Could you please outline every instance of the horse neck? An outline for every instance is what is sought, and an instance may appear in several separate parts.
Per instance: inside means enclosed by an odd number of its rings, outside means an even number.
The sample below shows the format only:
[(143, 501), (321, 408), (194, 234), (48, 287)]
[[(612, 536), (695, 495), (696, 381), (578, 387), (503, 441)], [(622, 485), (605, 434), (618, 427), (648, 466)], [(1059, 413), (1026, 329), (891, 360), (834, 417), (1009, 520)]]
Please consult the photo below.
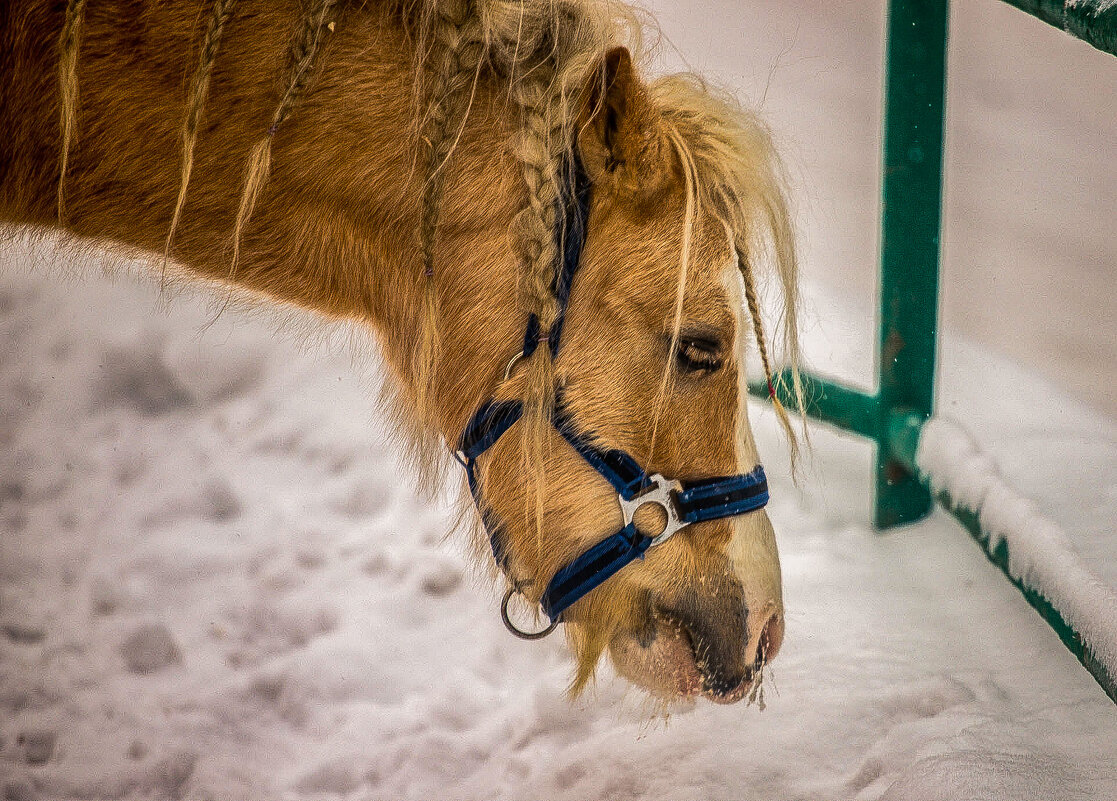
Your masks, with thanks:
[[(273, 139), (270, 178), (243, 233), (237, 271), (230, 276), (232, 233), (248, 155), (267, 127), (297, 21), (290, 4), (276, 3), (231, 21), (215, 66), (184, 214), (171, 248), (173, 261), (186, 275), (234, 285), (270, 299), (373, 327), (405, 397), (413, 395), (412, 362), (422, 309), (423, 271), (417, 232), (423, 166), (416, 155), (414, 66), (410, 43), (384, 8), (375, 5), (345, 15), (321, 56), (311, 89)], [(62, 21), (60, 5), (46, 0), (11, 0), (0, 58), (0, 96), (0, 222), (65, 228), (71, 233), (162, 254), (180, 181), (183, 86), (189, 84), (206, 25), (193, 0), (175, 0), (150, 6), (142, 26), (122, 24), (111, 3), (89, 4), (77, 63), (80, 98), (78, 130), (65, 183), (66, 219), (61, 224), (56, 214), (59, 154), (57, 40)], [(521, 335), (524, 317), (517, 309), (515, 265), (507, 229), (521, 197), (515, 166), (506, 154), (511, 115), (499, 100), (501, 93), (482, 76), (474, 92), (469, 120), (448, 163), (437, 239), (434, 281), (438, 297), (440, 342), (429, 419), (452, 442), (476, 405), (492, 392)]]

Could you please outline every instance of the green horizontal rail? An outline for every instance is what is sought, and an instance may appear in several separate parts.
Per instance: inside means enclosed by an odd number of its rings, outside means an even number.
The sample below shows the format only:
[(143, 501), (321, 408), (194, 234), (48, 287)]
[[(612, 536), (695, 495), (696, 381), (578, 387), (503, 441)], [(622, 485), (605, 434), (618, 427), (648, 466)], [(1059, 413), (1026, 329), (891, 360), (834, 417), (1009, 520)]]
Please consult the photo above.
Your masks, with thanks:
[[(1084, 641), (1080, 633), (1071, 626), (1056, 607), (1039, 591), (1013, 576), (1009, 568), (1009, 545), (999, 537), (995, 546), (989, 532), (982, 528), (977, 512), (957, 503), (948, 492), (937, 492), (936, 500), (958, 520), (980, 546), (987, 557), (1023, 595), (1028, 602), (1056, 633), (1062, 642), (1094, 678), (1112, 701), (1117, 702), (1117, 676), (1098, 658)], [(894, 415), (890, 430), (890, 451), (931, 489), (927, 476), (917, 469), (916, 456), (920, 432), (923, 422), (917, 415), (899, 413)]]
[(1010, 4), (1063, 31), (1090, 44), (1096, 48), (1113, 55), (1117, 55), (1117, 5), (1110, 0), (1003, 0)]
[(1032, 588), (1013, 576), (1009, 569), (1009, 549), (1005, 539), (999, 539), (995, 547), (990, 547), (991, 537), (981, 526), (977, 515), (974, 511), (957, 505), (948, 493), (942, 492), (937, 495), (938, 502), (954, 516), (982, 548), (987, 557), (1023, 595), (1028, 602), (1056, 633), (1064, 644), (1094, 678), (1111, 700), (1117, 704), (1117, 679), (1084, 642), (1080, 634), (1064, 619), (1062, 615), (1041, 592)]
[[(805, 412), (811, 417), (875, 440), (878, 439), (878, 401), (877, 397), (839, 383), (804, 372), (801, 377), (804, 392)], [(775, 385), (779, 400), (789, 409), (796, 410), (798, 405), (791, 389), (792, 383), (790, 374), (785, 371)], [(769, 395), (765, 382), (749, 382), (750, 393), (759, 398), (768, 399)]]

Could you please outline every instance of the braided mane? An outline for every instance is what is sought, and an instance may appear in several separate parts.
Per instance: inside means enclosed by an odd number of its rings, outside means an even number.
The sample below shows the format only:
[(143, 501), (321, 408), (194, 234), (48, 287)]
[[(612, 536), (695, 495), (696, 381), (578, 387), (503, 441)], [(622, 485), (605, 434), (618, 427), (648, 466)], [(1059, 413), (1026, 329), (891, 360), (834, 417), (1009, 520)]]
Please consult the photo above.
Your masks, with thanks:
[[(605, 52), (618, 44), (637, 48), (640, 27), (630, 7), (613, 1), (565, 0), (558, 2), (520, 2), (516, 0), (409, 0), (400, 4), (405, 20), (411, 24), (426, 65), (426, 103), (422, 133), (428, 156), (421, 236), (427, 274), (431, 269), (443, 162), (450, 157), (468, 110), (469, 89), (483, 65), (501, 77), (508, 87), (508, 97), (521, 116), (519, 133), (510, 145), (521, 169), (526, 203), (513, 222), (513, 245), (523, 266), (519, 290), (524, 310), (538, 316), (541, 331), (547, 332), (558, 315), (558, 304), (551, 290), (557, 256), (554, 236), (563, 162), (569, 153), (588, 78), (599, 70)], [(551, 357), (541, 349), (531, 361), (529, 401), (538, 413), (550, 407), (553, 385)], [(430, 369), (430, 358), (419, 360), (421, 369)]]
[[(519, 132), (509, 145), (519, 165), (526, 201), (511, 223), (513, 249), (521, 264), (518, 292), (523, 311), (534, 314), (545, 337), (559, 315), (559, 303), (552, 289), (559, 256), (555, 238), (564, 161), (568, 159), (578, 119), (585, 105), (590, 76), (600, 74), (606, 50), (621, 45), (638, 50), (640, 26), (631, 8), (613, 0), (573, 0), (522, 2), (518, 0), (406, 0), (399, 5), (406, 24), (412, 29), (425, 70), (419, 82), (426, 100), (421, 133), (428, 154), (420, 233), (426, 283), (422, 324), (416, 369), (417, 405), (422, 416), (437, 357), (437, 301), (433, 288), (433, 260), (443, 164), (450, 157), (469, 108), (469, 91), (482, 67), (490, 69), (505, 82), (508, 98), (520, 116)], [(552, 353), (544, 346), (527, 362), (523, 425), (525, 471), (534, 474), (536, 531), (542, 538), (544, 441), (549, 431), (555, 388)]]
[[(593, 75), (604, 77), (601, 68), (607, 50), (622, 45), (638, 56), (644, 24), (628, 4), (607, 0), (407, 0), (399, 3), (404, 19), (410, 23), (427, 66), (423, 136), (428, 155), (421, 235), (427, 284), (432, 273), (442, 166), (451, 155), (469, 107), (469, 91), (482, 67), (491, 69), (507, 82), (509, 97), (521, 113), (521, 127), (512, 147), (521, 169), (526, 202), (514, 221), (514, 246), (522, 264), (520, 296), (525, 311), (536, 314), (545, 335), (559, 312), (552, 289), (557, 255), (555, 238), (563, 161), (568, 157)], [(695, 76), (675, 75), (654, 81), (651, 92), (670, 130), (680, 160), (694, 168), (684, 171), (699, 207), (712, 211), (733, 235), (757, 345), (779, 420), (789, 437), (794, 461), (797, 440), (773, 385), (784, 378), (773, 374), (757, 298), (757, 268), (767, 264), (778, 278), (783, 297), (782, 329), (793, 393), (801, 410), (803, 403), (798, 367), (797, 318), (797, 264), (782, 170), (766, 127), (729, 97), (720, 95)], [(538, 425), (536, 444), (545, 430), (553, 401), (553, 367), (548, 349), (540, 348), (529, 362), (525, 419)], [(437, 307), (429, 290), (419, 371), (433, 369), (437, 331)], [(418, 385), (430, 385), (429, 373)]]
[[(523, 312), (534, 314), (545, 337), (560, 312), (553, 288), (563, 164), (570, 155), (579, 122), (594, 91), (593, 78), (603, 81), (606, 52), (623, 46), (638, 57), (645, 24), (631, 6), (617, 0), (386, 0), (415, 44), (419, 150), (424, 179), (417, 236), (423, 263), (416, 268), (416, 281), (423, 281), (423, 312), (415, 366), (416, 407), (421, 420), (430, 423), (429, 393), (439, 355), (439, 303), (434, 280), (443, 177), (469, 113), (473, 92), (483, 70), (507, 86), (507, 98), (520, 117), (510, 148), (519, 166), (525, 199), (512, 224), (512, 247), (521, 264), (518, 292)], [(771, 386), (773, 375), (756, 292), (758, 268), (767, 264), (778, 278), (783, 295), (782, 332), (795, 396), (802, 409), (796, 333), (797, 266), (781, 167), (766, 129), (757, 119), (692, 76), (671, 76), (654, 81), (649, 88), (683, 168), (688, 195), (698, 207), (713, 213), (732, 235), (744, 279), (750, 315), (766, 378)], [(336, 0), (304, 0), (302, 18), (292, 44), (285, 89), (248, 160), (235, 227), (229, 279), (236, 273), (241, 236), (269, 172), (272, 138), (309, 90), (316, 59), (336, 21), (363, 4)], [(165, 257), (171, 254), (175, 230), (186, 200), (196, 139), (211, 74), (226, 25), (239, 8), (236, 0), (210, 0), (210, 22), (190, 88), (183, 125), (180, 187), (165, 245)], [(65, 23), (59, 40), (62, 148), (58, 194), (59, 218), (63, 217), (65, 176), (70, 146), (76, 134), (76, 72), (86, 0), (67, 0)], [(525, 433), (536, 447), (527, 451), (533, 469), (541, 470), (541, 444), (554, 400), (554, 368), (548, 348), (539, 348), (528, 362), (525, 393)], [(772, 395), (779, 418), (796, 449), (787, 416), (773, 388)]]

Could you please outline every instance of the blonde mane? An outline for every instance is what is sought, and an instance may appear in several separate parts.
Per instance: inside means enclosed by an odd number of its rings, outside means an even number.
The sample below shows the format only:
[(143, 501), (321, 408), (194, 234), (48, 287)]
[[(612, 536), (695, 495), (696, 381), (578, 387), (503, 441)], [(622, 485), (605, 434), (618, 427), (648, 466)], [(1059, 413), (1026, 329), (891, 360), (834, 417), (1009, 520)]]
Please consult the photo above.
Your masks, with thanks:
[[(462, 95), (486, 66), (506, 82), (508, 95), (523, 115), (519, 134), (510, 145), (522, 169), (527, 202), (514, 221), (514, 245), (523, 265), (520, 290), (524, 310), (539, 317), (541, 331), (548, 331), (559, 309), (551, 288), (558, 255), (555, 243), (562, 163), (569, 155), (593, 88), (594, 76), (602, 82), (605, 53), (623, 45), (639, 60), (645, 34), (651, 25), (630, 6), (615, 0), (568, 0), (533, 2), (514, 0), (411, 0), (400, 5), (416, 36), (420, 58), (439, 67), (425, 78), (437, 86), (425, 89), (423, 140), (430, 151), (423, 233), (428, 280), (431, 272), (441, 168), (451, 155), (469, 107)], [(758, 269), (768, 268), (776, 276), (782, 293), (781, 330), (791, 394), (801, 412), (803, 405), (797, 334), (797, 260), (782, 166), (767, 129), (731, 97), (717, 92), (698, 77), (686, 74), (661, 77), (649, 86), (682, 165), (691, 212), (687, 216), (684, 243), (699, 209), (709, 210), (726, 226), (736, 244), (753, 330), (770, 394), (795, 462), (798, 441), (778, 395), (786, 373), (773, 373), (756, 290)], [(554, 380), (550, 354), (542, 347), (530, 361), (526, 397), (529, 468), (540, 470), (542, 443), (553, 402)], [(437, 305), (428, 291), (421, 358), (417, 360), (420, 386), (430, 386), (437, 345)], [(685, 289), (686, 255), (680, 265), (679, 298)], [(446, 92), (447, 85), (457, 88), (457, 102)]]
[[(424, 177), (421, 221), (417, 233), (423, 258), (415, 279), (424, 283), (422, 323), (414, 363), (415, 397), (410, 398), (418, 468), (429, 479), (440, 474), (442, 443), (430, 435), (429, 393), (439, 355), (439, 303), (433, 279), (444, 166), (453, 155), (482, 72), (506, 86), (507, 98), (522, 118), (509, 147), (520, 167), (525, 202), (511, 223), (513, 248), (521, 263), (519, 294), (523, 310), (536, 316), (545, 335), (560, 311), (551, 286), (558, 257), (555, 239), (563, 169), (592, 98), (604, 80), (603, 63), (608, 50), (624, 46), (639, 62), (645, 35), (655, 24), (628, 4), (613, 0), (395, 0), (391, 4), (415, 46), (416, 132)], [(782, 167), (767, 130), (752, 114), (693, 75), (672, 75), (653, 81), (649, 88), (680, 160), (690, 207), (684, 241), (699, 209), (711, 211), (725, 226), (736, 244), (755, 338), (778, 417), (788, 435), (794, 459), (797, 443), (777, 391), (785, 373), (773, 373), (756, 291), (758, 269), (768, 266), (782, 290), (781, 332), (796, 405), (802, 409), (797, 332), (797, 264)], [(345, 10), (336, 0), (320, 0), (308, 6), (292, 50), (287, 86), (269, 127), (254, 148), (246, 167), (228, 277), (235, 277), (241, 233), (269, 171), (271, 139), (305, 94), (321, 39)], [(189, 184), (196, 133), (222, 31), (237, 5), (229, 0), (214, 0), (211, 22), (191, 86), (184, 126), (180, 186), (163, 258), (168, 257)], [(540, 348), (528, 363), (525, 397), (529, 468), (541, 470), (541, 445), (554, 400), (553, 363), (547, 348)], [(58, 201), (60, 212), (77, 96), (76, 69), (86, 0), (69, 0), (65, 27), (60, 38), (63, 147)], [(685, 258), (678, 291), (685, 290)]]

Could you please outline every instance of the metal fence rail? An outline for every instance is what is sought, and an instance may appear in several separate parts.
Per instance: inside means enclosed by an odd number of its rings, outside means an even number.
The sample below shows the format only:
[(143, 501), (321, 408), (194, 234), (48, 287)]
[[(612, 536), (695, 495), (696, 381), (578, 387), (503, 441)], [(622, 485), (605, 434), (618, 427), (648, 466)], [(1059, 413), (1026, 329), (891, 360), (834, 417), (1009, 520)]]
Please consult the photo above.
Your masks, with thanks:
[[(932, 492), (913, 462), (921, 427), (933, 412), (940, 245), (945, 82), (948, 0), (890, 0), (887, 32), (880, 263), (879, 336), (876, 353), (877, 388), (868, 393), (823, 377), (804, 375), (807, 415), (874, 440), (876, 447), (874, 524), (881, 529), (921, 519), (932, 509)], [(1106, 52), (1117, 55), (1117, 0), (1004, 0)], [(970, 510), (958, 508), (947, 495), (937, 498), (969, 530), (991, 559), (1022, 592), (1117, 704), (1117, 684), (1112, 666), (1107, 669), (1038, 589), (1025, 586), (1008, 574), (1006, 551), (988, 548), (989, 537)], [(750, 392), (766, 399), (767, 384), (751, 384)], [(791, 408), (794, 402), (781, 389), (781, 400)]]

